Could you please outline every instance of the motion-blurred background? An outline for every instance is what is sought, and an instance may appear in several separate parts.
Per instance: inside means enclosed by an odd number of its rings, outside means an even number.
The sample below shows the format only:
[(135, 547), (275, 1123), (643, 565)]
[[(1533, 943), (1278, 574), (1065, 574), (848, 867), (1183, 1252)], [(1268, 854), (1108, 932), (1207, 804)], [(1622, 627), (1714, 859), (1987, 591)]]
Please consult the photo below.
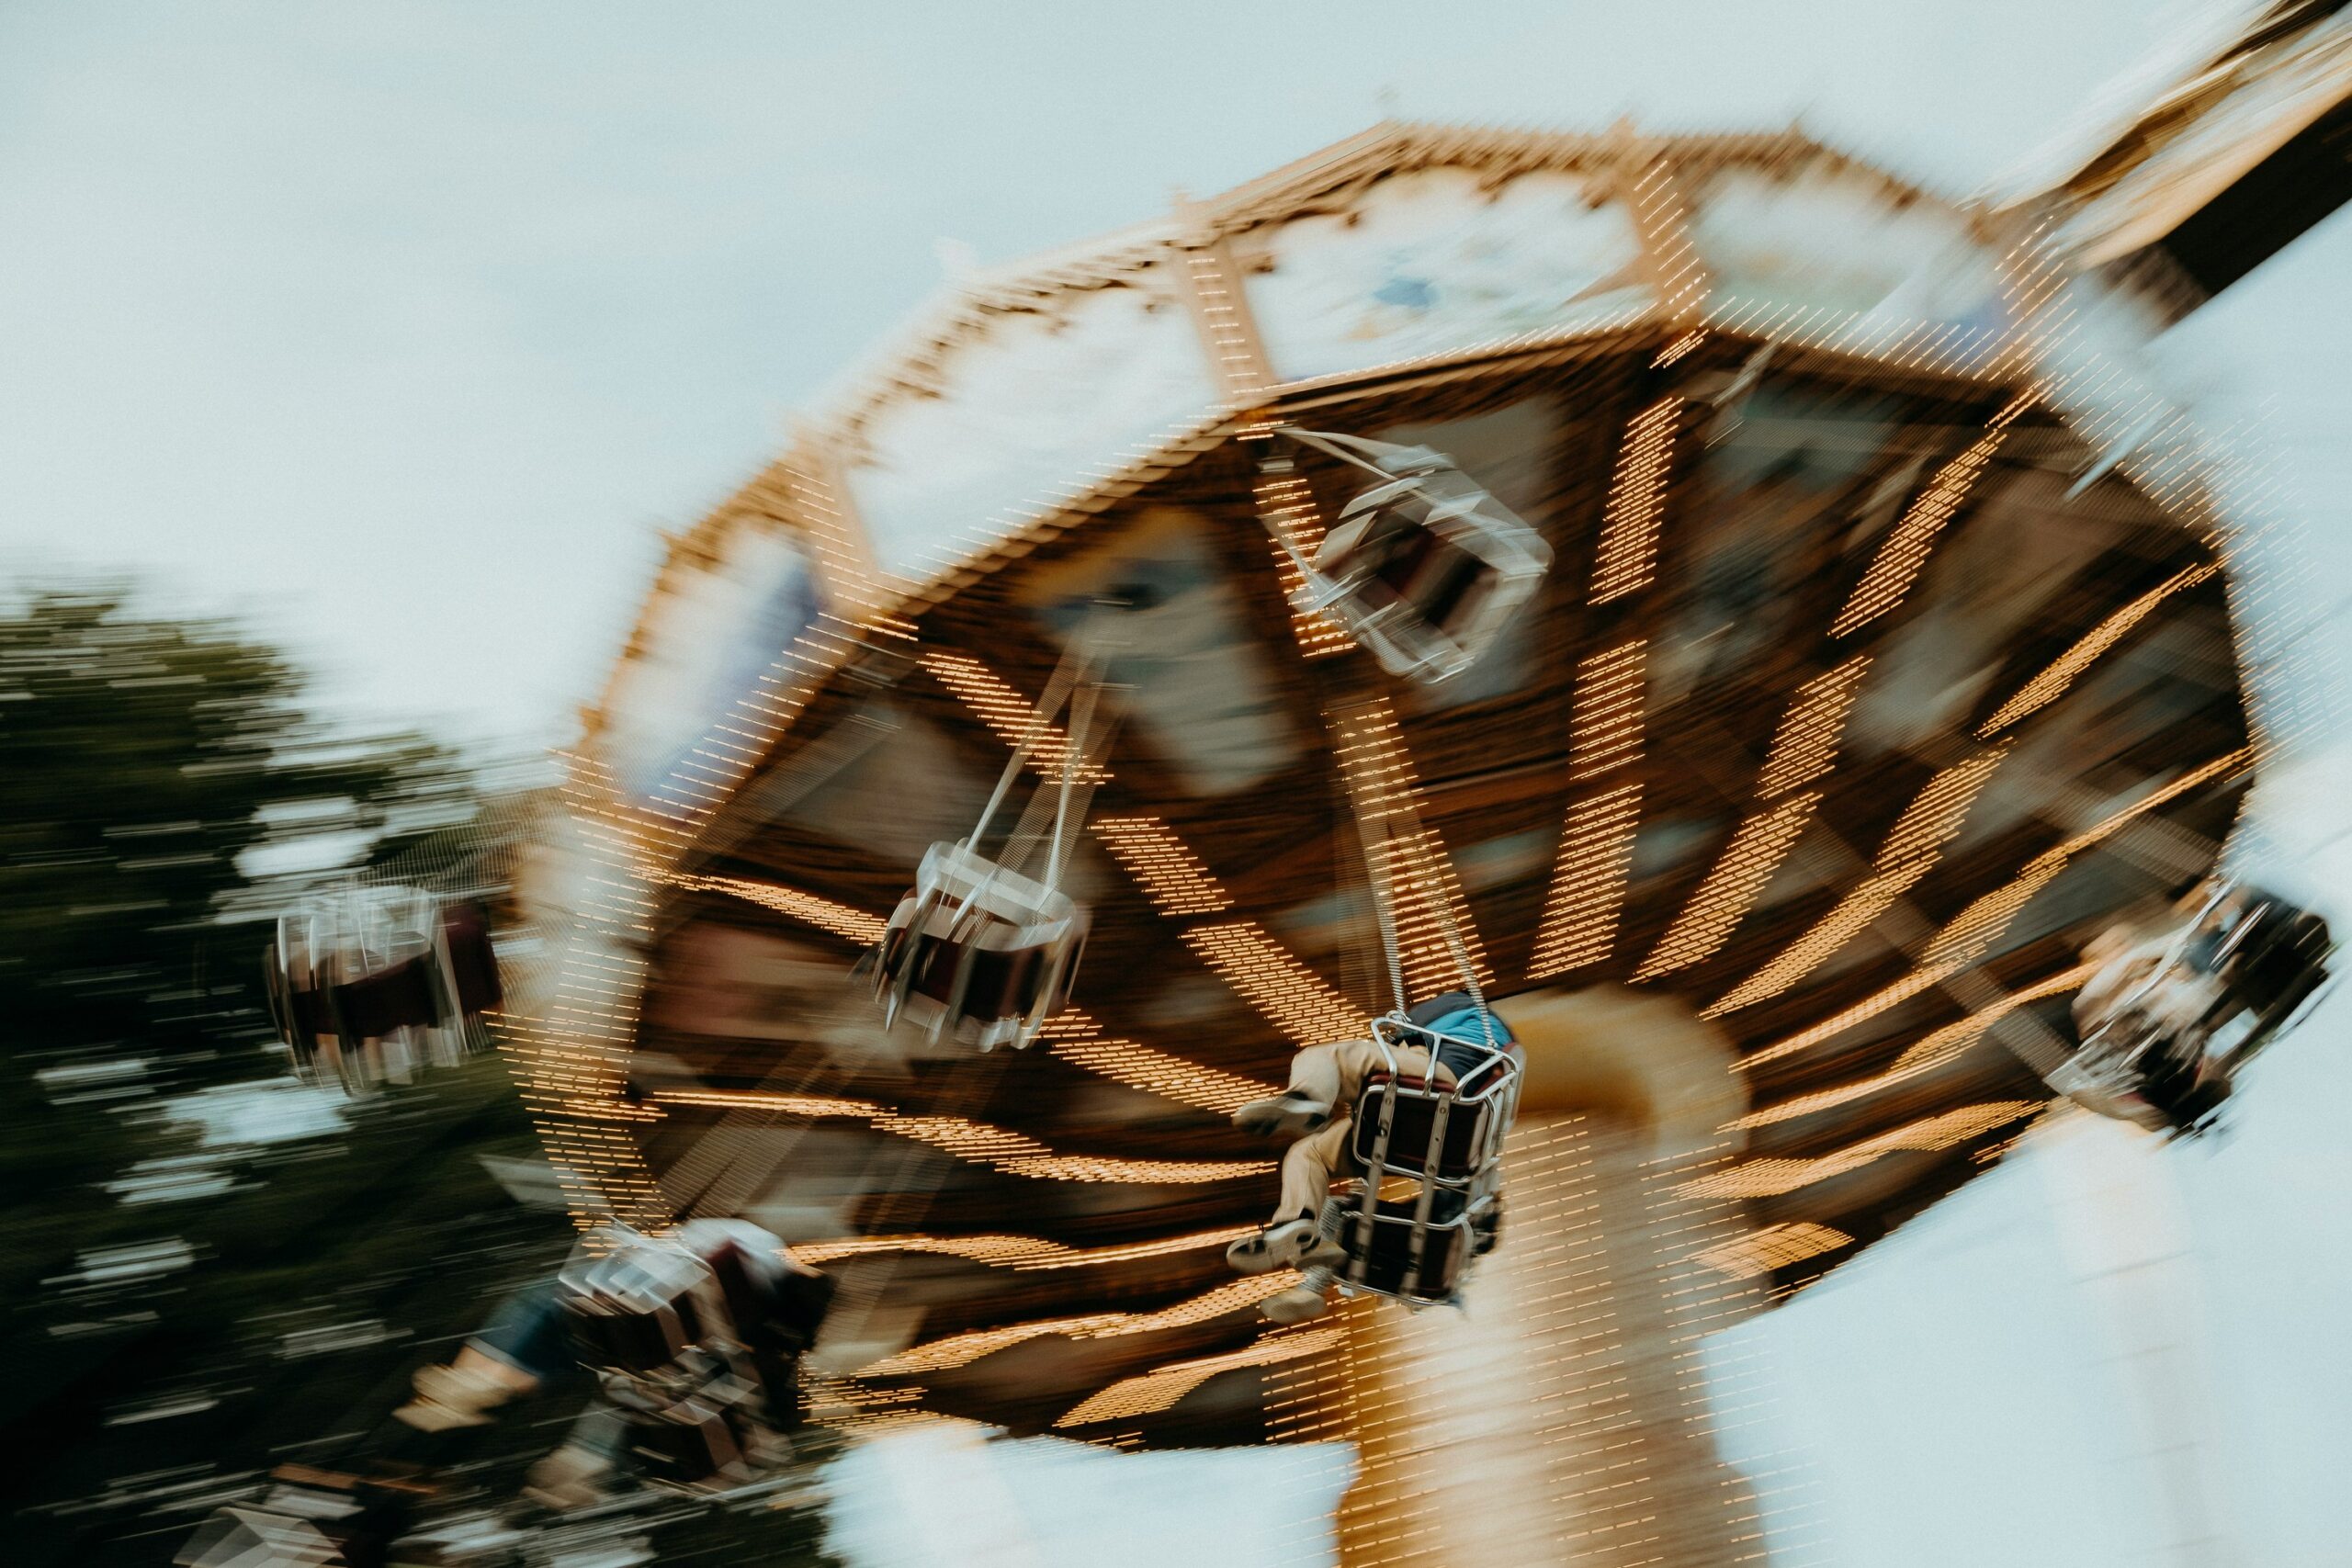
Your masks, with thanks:
[[(1171, 192), (1215, 193), (1384, 118), (1579, 130), (1802, 129), (1952, 196), (2015, 191), (2265, 6), (2154, 0), (1957, 4), (1069, 6), (205, 5), (19, 0), (0, 7), (0, 1204), (7, 1562), (164, 1563), (204, 1510), (287, 1460), (324, 1461), (573, 1237), (506, 1062), (494, 1055), (359, 1103), (292, 1082), (271, 1039), (257, 959), (267, 919), (358, 872), (481, 897), (526, 966), (538, 934), (514, 899), (521, 859), (560, 809), (556, 763), (605, 682), (673, 535), (682, 533), (786, 444), (793, 419), (945, 280), (1169, 211)], [(1770, 1498), (1754, 1551), (1792, 1563), (2343, 1562), (2334, 1475), (2352, 1450), (2352, 1364), (2339, 1346), (2352, 1169), (2332, 1107), (2352, 1089), (2339, 1003), (2263, 1063), (2226, 1139), (2165, 1149), (2146, 1258), (2179, 1271), (2197, 1314), (2153, 1345), (2119, 1344), (2064, 1201), (2113, 1169), (2060, 1137), (2024, 1149), (1845, 1272), (1712, 1346), (1755, 1413), (1727, 1456)], [(2350, 218), (2336, 212), (2146, 345), (2164, 383), (2258, 474), (2267, 533), (2240, 541), (2249, 687), (2294, 720), (2291, 747), (2255, 793), (2245, 862), (2327, 912), (2347, 862), (2336, 667), (2352, 636)], [(856, 1560), (854, 1471), (830, 1505), (681, 1521), (661, 1559), (792, 1562)], [(2169, 1450), (2188, 1441), (2225, 1546), (2155, 1540)], [(2198, 1407), (2148, 1411), (2117, 1390), (2119, 1360), (2193, 1352)], [(488, 1462), (516, 1472), (571, 1417), (550, 1407), (513, 1425)], [(1163, 1502), (1170, 1518), (1247, 1487), (1208, 1472)]]

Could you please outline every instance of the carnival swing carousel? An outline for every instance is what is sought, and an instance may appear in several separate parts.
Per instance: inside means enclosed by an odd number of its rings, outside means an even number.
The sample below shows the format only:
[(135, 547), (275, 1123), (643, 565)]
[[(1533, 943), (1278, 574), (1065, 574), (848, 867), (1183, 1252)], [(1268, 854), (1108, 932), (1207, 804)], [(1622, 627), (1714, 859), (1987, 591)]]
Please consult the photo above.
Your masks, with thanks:
[[(785, 455), (671, 547), (648, 607), (571, 759), (571, 826), (525, 890), (569, 931), (544, 997), (504, 1021), (517, 1075), (578, 1218), (659, 1231), (690, 1218), (749, 1218), (838, 1280), (809, 1388), (820, 1418), (865, 1427), (935, 1413), (1133, 1447), (1350, 1437), (1382, 1491), (1430, 1443), (1571, 1452), (1566, 1473), (1600, 1478), (1636, 1432), (1692, 1562), (1730, 1551), (1744, 1506), (1709, 1448), (1692, 1337), (1801, 1290), (1985, 1168), (2064, 1089), (2089, 1097), (2070, 1011), (2098, 935), (2213, 874), (2259, 752), (2242, 688), (2219, 484), (2186, 422), (2134, 375), (2130, 351), (2172, 307), (2132, 274), (2073, 271), (2041, 215), (1951, 203), (1804, 137), (1518, 134), (1390, 124), (1168, 218), (953, 285), (944, 300), (805, 418)], [(1358, 1109), (1361, 1179), (1325, 1227), (1351, 1249), (1330, 1314), (1274, 1325), (1258, 1309), (1297, 1273), (1233, 1274), (1224, 1258), (1272, 1202), (1273, 1163), (1230, 1113), (1280, 1089), (1295, 1051), (1349, 1039), (1408, 1042), (1414, 1003), (1465, 992), (1518, 1034), (1518, 1049), (1450, 1085), (1397, 1072)], [(1354, 1508), (1360, 1562), (1414, 1538), (1417, 1488), (1395, 1484)], [(1524, 1406), (1524, 1420), (1463, 1424), (1439, 1382)], [(1569, 1511), (1600, 1522), (1625, 1502), (1595, 1481)]]
[[(1301, 1046), (1360, 1036), (1394, 1001), (1474, 985), (1497, 1001), (1585, 998), (1594, 1039), (1528, 1037), (1525, 1110), (1608, 1109), (1595, 1077), (1636, 1073), (1645, 1027), (1668, 1027), (1722, 1052), (1721, 1120), (1678, 1185), (1743, 1211), (1698, 1247), (1721, 1276), (1785, 1294), (1976, 1172), (2049, 1100), (2083, 940), (2117, 910), (2194, 882), (2212, 866), (2252, 761), (2211, 504), (2186, 457), (2113, 463), (2100, 432), (2137, 412), (2074, 323), (2081, 302), (2020, 236), (1801, 137), (1542, 137), (1388, 127), (1156, 224), (972, 281), (809, 419), (785, 457), (675, 545), (580, 757), (574, 1020), (542, 1041), (533, 1089), (584, 1209), (653, 1224), (689, 1211), (751, 1214), (839, 1272), (863, 1336), (836, 1392), (869, 1415), (927, 1407), (1025, 1427), (1200, 1442), (1266, 1436), (1267, 1389), (1335, 1348), (1268, 1334), (1220, 1251), (1270, 1201), (1267, 1153), (1225, 1123)], [(922, 882), (954, 916), (994, 867), (996, 942), (1041, 966), (1018, 983), (1004, 954), (893, 978), (931, 1016), (890, 1022), (850, 971), (881, 942), (922, 862), (963, 846)], [(1151, 1377), (1193, 1386), (1158, 1410), (1098, 1396)], [(960, 1008), (1001, 1028), (936, 1027)]]

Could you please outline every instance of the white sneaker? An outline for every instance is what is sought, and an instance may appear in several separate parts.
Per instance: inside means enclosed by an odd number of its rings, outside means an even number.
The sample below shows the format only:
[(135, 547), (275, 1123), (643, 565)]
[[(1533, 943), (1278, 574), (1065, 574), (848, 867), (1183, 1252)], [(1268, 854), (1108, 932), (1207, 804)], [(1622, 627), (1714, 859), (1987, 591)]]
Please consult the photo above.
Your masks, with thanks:
[(1332, 1106), (1295, 1089), (1280, 1095), (1250, 1101), (1232, 1113), (1231, 1121), (1244, 1132), (1262, 1136), (1301, 1137), (1320, 1128), (1329, 1121)]
[(1229, 1266), (1245, 1274), (1264, 1273), (1282, 1267), (1331, 1266), (1346, 1262), (1346, 1254), (1332, 1241), (1324, 1237), (1315, 1221), (1302, 1218), (1281, 1223), (1230, 1245), (1226, 1255)]
[(397, 1418), (417, 1430), (431, 1432), (484, 1426), (492, 1421), (492, 1410), (536, 1386), (536, 1380), (472, 1353), (461, 1355), (454, 1364), (435, 1364), (419, 1370), (412, 1379), (416, 1397), (394, 1412)]
[(612, 1475), (613, 1464), (606, 1455), (568, 1443), (535, 1462), (527, 1473), (521, 1495), (552, 1512), (568, 1512), (590, 1506), (604, 1500), (607, 1493), (604, 1483)]
[(1322, 1315), (1329, 1309), (1325, 1290), (1311, 1283), (1302, 1283), (1270, 1297), (1260, 1305), (1262, 1315), (1277, 1324), (1287, 1325), (1307, 1321)]

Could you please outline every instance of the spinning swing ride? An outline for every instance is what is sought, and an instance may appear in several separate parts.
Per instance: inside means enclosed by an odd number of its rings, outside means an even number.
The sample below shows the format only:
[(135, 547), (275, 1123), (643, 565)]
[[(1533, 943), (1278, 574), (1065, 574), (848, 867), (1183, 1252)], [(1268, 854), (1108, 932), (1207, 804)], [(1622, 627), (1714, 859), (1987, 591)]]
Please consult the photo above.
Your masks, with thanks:
[[(1364, 956), (1385, 928), (1407, 999), (1481, 985), (1506, 1020), (1529, 990), (1661, 997), (1729, 1047), (1734, 1153), (1690, 1179), (1746, 1206), (1770, 1290), (1797, 1287), (1963, 1179), (2047, 1102), (2086, 926), (2212, 868), (2252, 760), (2210, 498), (2193, 458), (2151, 445), (2097, 475), (2124, 382), (2074, 327), (2079, 291), (2018, 235), (1800, 137), (1518, 136), (1391, 127), (1104, 244), (970, 285), (805, 428), (792, 450), (674, 548), (580, 758), (583, 852), (574, 974), (610, 1028), (543, 1039), (550, 1139), (585, 1211), (650, 1223), (708, 1204), (764, 1220), (873, 1294), (874, 1346), (850, 1397), (1049, 1427), (1122, 1378), (1222, 1356), (1261, 1387), (1252, 1281), (1223, 1278), (1215, 1247), (1266, 1205), (1267, 1165), (1221, 1118), (1280, 1081), (1291, 1049), (1357, 1036), (1386, 1009)], [(1019, 772), (1058, 820), (1046, 884), (979, 859), (972, 840)], [(875, 972), (955, 1040), (883, 1031), (842, 976), (876, 944), (931, 955)], [(1098, 647), (1115, 740), (1059, 716), (1074, 650)], [(1225, 1391), (1168, 1417), (1193, 1438), (1260, 1435), (1259, 1400)], [(991, 942), (1070, 991), (1058, 1011), (974, 976)], [(1093, 467), (1065, 501), (1003, 512), (1042, 476)], [(1543, 1102), (1547, 1048), (1531, 1041), (1526, 1100)], [(1082, 834), (1065, 802), (1092, 791)]]
[[(571, 758), (571, 832), (526, 892), (570, 923), (559, 979), (507, 1032), (518, 1078), (582, 1223), (747, 1216), (840, 1278), (818, 1414), (854, 1426), (937, 1412), (1130, 1445), (1353, 1436), (1373, 1478), (1396, 1469), (1386, 1309), (1363, 1299), (1324, 1322), (1270, 1329), (1254, 1309), (1295, 1276), (1231, 1277), (1219, 1252), (1261, 1220), (1272, 1168), (1227, 1118), (1279, 1087), (1297, 1048), (1403, 1032), (1412, 1001), (1463, 989), (1520, 1029), (1524, 1051), (1445, 1085), (1395, 1073), (1357, 1108), (1358, 1182), (1328, 1213), (1353, 1295), (1453, 1302), (1514, 1168), (1513, 1333), (1542, 1339), (1565, 1287), (1563, 1235), (1564, 1192), (1616, 1160), (1648, 1261), (1618, 1269), (1608, 1320), (1632, 1366), (1643, 1313), (1681, 1332), (1786, 1298), (1982, 1170), (2059, 1093), (2121, 1100), (2148, 1043), (2070, 1019), (2098, 932), (2212, 876), (2261, 751), (2240, 670), (2222, 469), (2133, 362), (2135, 345), (2234, 273), (2164, 207), (2177, 130), (2147, 123), (2014, 209), (1952, 203), (1802, 135), (1581, 136), (1386, 125), (1164, 220), (968, 279), (805, 420), (785, 454), (671, 547), (637, 632)], [(2300, 914), (2247, 894), (2293, 932), (2294, 961), (2222, 1049), (2251, 1050), (2307, 1003), (2327, 946)], [(2205, 123), (2267, 78), (2217, 63)], [(2342, 99), (2298, 98), (2290, 135)]]

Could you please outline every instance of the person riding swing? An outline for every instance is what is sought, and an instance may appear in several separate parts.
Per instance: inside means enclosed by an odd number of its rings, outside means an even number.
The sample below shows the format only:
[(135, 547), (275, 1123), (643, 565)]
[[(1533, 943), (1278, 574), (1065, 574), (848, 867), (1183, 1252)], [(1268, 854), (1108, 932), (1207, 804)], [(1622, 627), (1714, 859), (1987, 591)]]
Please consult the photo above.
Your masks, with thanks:
[[(1442, 1090), (1475, 1090), (1488, 1075), (1515, 1068), (1497, 1063), (1497, 1052), (1514, 1066), (1522, 1055), (1505, 1021), (1467, 991), (1453, 991), (1415, 1005), (1403, 1015), (1408, 1028), (1395, 1031), (1385, 1042), (1369, 1038), (1307, 1047), (1295, 1054), (1285, 1091), (1242, 1105), (1231, 1117), (1237, 1127), (1259, 1136), (1292, 1139), (1280, 1162), (1280, 1195), (1272, 1216), (1264, 1228), (1228, 1247), (1227, 1262), (1248, 1275), (1292, 1266), (1306, 1271), (1300, 1284), (1267, 1299), (1261, 1311), (1279, 1323), (1305, 1321), (1326, 1311), (1328, 1288), (1354, 1259), (1335, 1228), (1324, 1224), (1334, 1180), (1367, 1175), (1354, 1112), (1371, 1089), (1383, 1082)], [(1472, 1224), (1480, 1234), (1473, 1250), (1481, 1254), (1494, 1244), (1492, 1204)], [(1451, 1213), (1437, 1216), (1442, 1224), (1461, 1213), (1462, 1198), (1449, 1192)]]
[(2052, 1084), (2091, 1110), (2164, 1132), (2193, 1133), (2213, 1124), (2242, 1066), (2304, 1011), (2327, 982), (2334, 944), (2324, 919), (2260, 888), (2216, 876), (2194, 886), (2167, 909), (2126, 918), (2099, 931), (2081, 951), (2092, 972), (2076, 993), (2071, 1009), (2079, 1043), (2074, 1055), (2052, 1076)]

